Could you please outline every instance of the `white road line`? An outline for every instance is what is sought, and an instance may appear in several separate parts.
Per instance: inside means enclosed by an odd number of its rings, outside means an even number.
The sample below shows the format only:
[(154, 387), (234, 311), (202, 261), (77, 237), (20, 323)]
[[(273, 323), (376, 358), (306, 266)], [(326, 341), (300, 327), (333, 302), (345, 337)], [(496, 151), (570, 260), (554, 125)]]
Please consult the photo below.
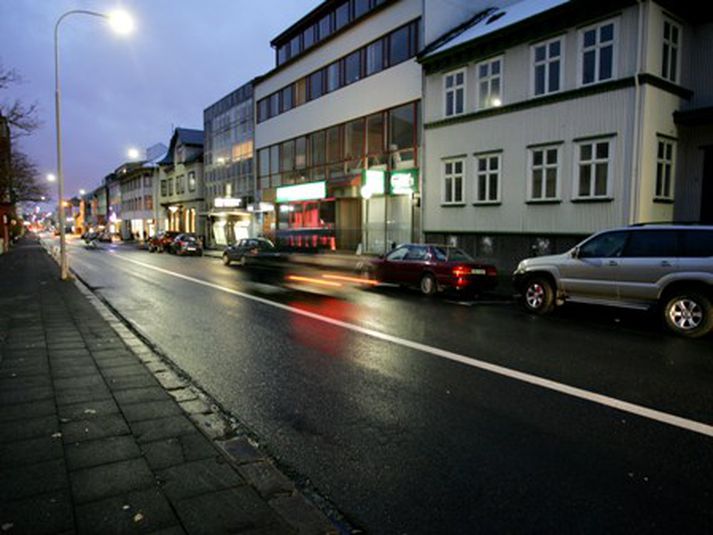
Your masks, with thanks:
[(377, 339), (429, 354), (512, 379), (628, 413), (707, 436), (713, 438), (713, 426), (600, 394), (501, 366), (449, 351), (374, 330), (290, 306), (189, 276), (178, 273), (120, 255), (116, 254), (112, 257), (128, 262), (165, 274), (280, 309), (339, 327)]

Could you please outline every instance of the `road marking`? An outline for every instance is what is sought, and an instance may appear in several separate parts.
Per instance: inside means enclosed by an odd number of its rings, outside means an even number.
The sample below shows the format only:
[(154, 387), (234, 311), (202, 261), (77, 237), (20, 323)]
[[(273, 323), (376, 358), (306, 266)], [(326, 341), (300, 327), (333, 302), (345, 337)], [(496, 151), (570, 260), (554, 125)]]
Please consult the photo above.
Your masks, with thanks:
[(406, 339), (290, 306), (257, 296), (222, 286), (200, 279), (185, 275), (129, 258), (123, 255), (116, 254), (112, 257), (162, 273), (220, 291), (257, 302), (352, 331), (377, 339), (456, 362), (498, 375), (621, 411), (707, 436), (713, 438), (713, 426), (671, 414), (561, 383), (548, 379), (487, 362), (439, 348)]

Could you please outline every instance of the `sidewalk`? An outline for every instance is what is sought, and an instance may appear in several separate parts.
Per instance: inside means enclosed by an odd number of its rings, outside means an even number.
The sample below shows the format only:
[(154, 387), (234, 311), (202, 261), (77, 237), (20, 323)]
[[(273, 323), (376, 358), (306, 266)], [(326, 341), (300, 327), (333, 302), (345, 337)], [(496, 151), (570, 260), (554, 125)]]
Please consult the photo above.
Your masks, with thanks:
[(313, 505), (246, 438), (225, 427), (197, 393), (111, 315), (96, 308), (74, 282), (59, 282), (57, 267), (35, 239), (26, 239), (8, 254), (0, 256), (0, 533), (99, 533), (337, 533), (335, 526)]

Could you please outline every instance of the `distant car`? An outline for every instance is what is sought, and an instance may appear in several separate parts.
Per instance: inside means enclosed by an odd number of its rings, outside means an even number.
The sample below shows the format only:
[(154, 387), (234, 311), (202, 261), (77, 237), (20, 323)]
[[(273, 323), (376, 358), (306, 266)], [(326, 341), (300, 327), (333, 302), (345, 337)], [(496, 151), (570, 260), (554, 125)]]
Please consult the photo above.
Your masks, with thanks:
[(640, 309), (659, 309), (668, 328), (679, 335), (693, 338), (703, 336), (713, 330), (713, 226), (669, 225), (641, 225), (609, 230), (595, 234), (564, 254), (538, 257), (523, 260), (514, 273), (513, 280), (516, 288), (520, 291), (524, 307), (534, 314), (545, 314), (567, 301)]
[(158, 233), (154, 236), (150, 238), (148, 246), (148, 252), (166, 252), (173, 241), (180, 233), (176, 231), (163, 231)]
[(223, 264), (227, 266), (236, 261), (239, 265), (245, 265), (246, 260), (246, 256), (269, 251), (275, 250), (275, 245), (270, 240), (263, 238), (245, 238), (227, 247), (224, 251), (222, 256)]
[(444, 245), (420, 244), (405, 244), (397, 247), (382, 258), (372, 260), (367, 269), (369, 276), (381, 282), (391, 283), (419, 288), (424, 295), (433, 295), (440, 291), (450, 290), (462, 294), (472, 295), (494, 288), (497, 283), (497, 269), (492, 265), (478, 262), (460, 249)]
[(186, 255), (192, 255), (203, 256), (203, 247), (200, 239), (197, 235), (190, 233), (184, 233), (176, 236), (169, 246), (169, 252), (174, 254), (183, 256)]

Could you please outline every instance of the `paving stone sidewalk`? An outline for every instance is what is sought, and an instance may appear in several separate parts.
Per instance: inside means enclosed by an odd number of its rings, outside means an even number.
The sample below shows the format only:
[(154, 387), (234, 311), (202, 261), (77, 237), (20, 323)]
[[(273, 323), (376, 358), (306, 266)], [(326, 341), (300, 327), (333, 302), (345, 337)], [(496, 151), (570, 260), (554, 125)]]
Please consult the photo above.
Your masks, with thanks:
[(244, 437), (227, 435), (206, 404), (142, 344), (130, 342), (126, 328), (99, 311), (75, 283), (58, 281), (57, 267), (35, 239), (27, 239), (8, 254), (0, 256), (0, 533), (19, 533), (162, 533), (335, 533), (339, 531)]

